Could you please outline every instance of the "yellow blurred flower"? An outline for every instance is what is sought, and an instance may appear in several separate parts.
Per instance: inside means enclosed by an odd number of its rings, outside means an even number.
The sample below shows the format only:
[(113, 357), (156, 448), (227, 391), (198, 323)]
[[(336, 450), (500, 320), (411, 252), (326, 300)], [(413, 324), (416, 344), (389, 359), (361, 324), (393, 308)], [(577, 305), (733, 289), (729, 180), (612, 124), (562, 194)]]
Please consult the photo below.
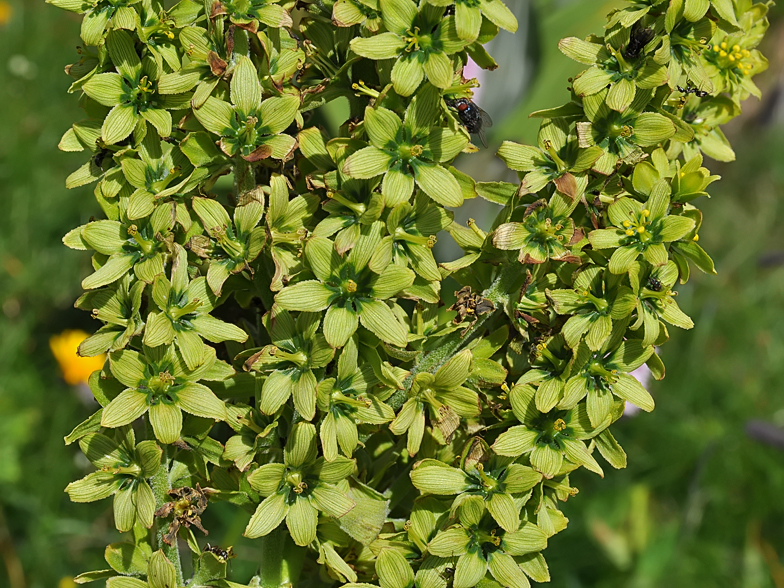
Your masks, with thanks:
[(72, 577), (62, 577), (58, 583), (58, 588), (76, 588), (77, 584)]
[(78, 345), (89, 336), (86, 332), (79, 330), (66, 330), (60, 334), (52, 336), (49, 342), (50, 348), (61, 369), (65, 381), (70, 385), (75, 385), (87, 382), (91, 373), (102, 368), (105, 360), (105, 355), (93, 357), (81, 357), (77, 355)]
[(11, 19), (12, 13), (13, 11), (10, 3), (4, 0), (0, 0), (0, 26), (7, 24)]

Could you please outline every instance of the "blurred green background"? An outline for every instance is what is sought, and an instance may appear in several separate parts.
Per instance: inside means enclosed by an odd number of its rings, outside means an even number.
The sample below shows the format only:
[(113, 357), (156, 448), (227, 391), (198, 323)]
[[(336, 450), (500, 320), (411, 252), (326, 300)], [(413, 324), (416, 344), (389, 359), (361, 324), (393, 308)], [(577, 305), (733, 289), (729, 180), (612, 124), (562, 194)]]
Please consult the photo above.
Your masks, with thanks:
[[(571, 526), (553, 539), (546, 553), (556, 588), (719, 588), (784, 588), (784, 451), (750, 437), (745, 430), (752, 419), (784, 427), (784, 113), (784, 18), (777, 8), (763, 50), (771, 61), (771, 69), (757, 80), (765, 93), (762, 103), (753, 99), (727, 131), (739, 157), (734, 164), (707, 164), (725, 179), (712, 187), (713, 199), (699, 203), (706, 216), (700, 241), (716, 259), (719, 277), (696, 275), (680, 292), (679, 304), (698, 324), (690, 333), (671, 330), (672, 340), (663, 349), (668, 378), (652, 386), (658, 405), (655, 412), (621, 420), (613, 429), (629, 455), (629, 469), (609, 472), (603, 481), (584, 471), (573, 481), (582, 491), (563, 507)], [(62, 247), (61, 235), (99, 212), (89, 188), (65, 191), (64, 178), (79, 165), (81, 157), (57, 151), (59, 136), (80, 114), (62, 67), (77, 59), (78, 19), (36, 0), (0, 0), (0, 385), (0, 586), (15, 588), (69, 588), (76, 573), (103, 567), (102, 547), (115, 539), (108, 501), (91, 505), (71, 505), (62, 489), (90, 469), (76, 447), (64, 447), (62, 436), (96, 408), (79, 390), (64, 383), (49, 347), (49, 337), (69, 328), (96, 329), (95, 322), (72, 307), (89, 264), (88, 256)], [(481, 179), (501, 179), (506, 172), (491, 156), (501, 139), (532, 142), (537, 128), (526, 113), (567, 101), (566, 80), (579, 66), (557, 53), (558, 38), (598, 32), (612, 3), (598, 0), (507, 0), (520, 17), (521, 28), (516, 36), (502, 35), (492, 50), (503, 67), (488, 77), (480, 103), (495, 120), (490, 149), (462, 163)], [(216, 507), (211, 528), (224, 528), (219, 544), (237, 542), (245, 520)], [(243, 575), (253, 573), (254, 546), (242, 542), (233, 567)], [(460, 216), (491, 217), (489, 204), (474, 202)]]

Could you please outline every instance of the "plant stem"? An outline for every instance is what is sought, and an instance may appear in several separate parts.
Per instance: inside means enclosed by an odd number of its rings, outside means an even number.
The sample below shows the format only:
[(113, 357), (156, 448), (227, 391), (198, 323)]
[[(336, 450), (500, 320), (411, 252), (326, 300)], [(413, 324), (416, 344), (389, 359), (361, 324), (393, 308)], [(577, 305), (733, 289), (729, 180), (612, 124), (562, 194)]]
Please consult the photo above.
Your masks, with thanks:
[(483, 297), (493, 302), (495, 306), (494, 310), (477, 317), (473, 323), (465, 329), (452, 333), (441, 340), (438, 347), (422, 355), (419, 360), (413, 367), (409, 376), (404, 381), (404, 389), (396, 391), (389, 399), (388, 403), (395, 411), (399, 410), (407, 398), (407, 392), (410, 388), (417, 373), (434, 373), (484, 330), (484, 325), (501, 310), (507, 304), (510, 293), (515, 292), (523, 282), (525, 275), (520, 265), (514, 260), (503, 264), (492, 284), (482, 293)]
[(295, 545), (288, 533), (285, 525), (281, 525), (274, 531), (267, 535), (260, 538), (261, 553), (260, 572), (260, 588), (275, 588), (290, 587), (295, 585), (301, 572), (306, 550)]
[[(170, 465), (169, 446), (164, 446), (161, 465), (151, 481), (151, 485), (156, 501), (156, 510), (171, 500), (167, 492), (172, 489), (170, 477)], [(162, 550), (164, 554), (174, 566), (178, 585), (183, 585), (184, 582), (177, 537), (174, 538), (173, 544), (170, 546), (162, 540), (166, 532), (165, 525), (162, 525), (160, 521), (156, 520), (156, 526), (155, 535), (157, 547)]]

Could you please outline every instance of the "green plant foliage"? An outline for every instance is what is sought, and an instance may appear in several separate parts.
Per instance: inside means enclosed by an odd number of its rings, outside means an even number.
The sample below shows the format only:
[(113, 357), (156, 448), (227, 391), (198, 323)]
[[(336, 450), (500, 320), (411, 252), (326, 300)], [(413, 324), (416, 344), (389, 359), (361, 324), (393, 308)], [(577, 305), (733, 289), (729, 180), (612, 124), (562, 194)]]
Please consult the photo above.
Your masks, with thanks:
[[(478, 183), (452, 166), (457, 155), (476, 151), (454, 99), (470, 99), (477, 82), (462, 77), (469, 56), (490, 69), (495, 63), (482, 47), (503, 28), (514, 32), (518, 23), (499, 0), (484, 0), (182, 1), (167, 10), (156, 0), (116, 3), (48, 0), (84, 17), (82, 59), (68, 69), (87, 117), (64, 133), (60, 148), (89, 154), (89, 160), (67, 179), (69, 188), (95, 183), (95, 196), (106, 216), (70, 231), (63, 240), (70, 248), (95, 252), (79, 303), (105, 324), (80, 347), (83, 355), (109, 354), (106, 365), (89, 380), (101, 409), (69, 434), (98, 470), (67, 487), (71, 499), (84, 503), (114, 496), (114, 523), (128, 541), (107, 547), (109, 569), (85, 573), (77, 583), (106, 578), (108, 587), (239, 586), (226, 579), (231, 550), (200, 545), (191, 527), (204, 530), (200, 516), (211, 502), (225, 501), (250, 513), (244, 536), (259, 539), (264, 556), (255, 586), (328, 585), (392, 588), (519, 588), (551, 578), (543, 553), (549, 539), (568, 525), (558, 505), (576, 494), (569, 477), (580, 466), (603, 477), (600, 458), (615, 468), (626, 467), (626, 455), (609, 430), (629, 401), (650, 412), (655, 402), (630, 373), (646, 363), (659, 380), (665, 369), (653, 348), (668, 341), (668, 325), (689, 329), (694, 323), (678, 308), (674, 286), (689, 279), (690, 265), (714, 274), (713, 263), (698, 243), (702, 216), (693, 203), (715, 179), (702, 165), (704, 156), (730, 161), (734, 155), (719, 126), (737, 115), (765, 61), (755, 48), (767, 28), (767, 4), (741, 0), (639, 0), (609, 16), (603, 36), (563, 39), (560, 49), (588, 68), (573, 80), (570, 103), (533, 114), (543, 119), (536, 147), (505, 142), (498, 155), (519, 176), (520, 184)], [(504, 205), (492, 226), (459, 225), (449, 209), (478, 196)], [(351, 117), (332, 138), (318, 126), (321, 106), (347, 98)], [(431, 249), (444, 231), (466, 252), (459, 260), (437, 264)], [(443, 309), (441, 288), (448, 278), (461, 286), (454, 306)], [(323, 567), (315, 577), (298, 577), (315, 563)], [(180, 545), (193, 552), (188, 566)]]

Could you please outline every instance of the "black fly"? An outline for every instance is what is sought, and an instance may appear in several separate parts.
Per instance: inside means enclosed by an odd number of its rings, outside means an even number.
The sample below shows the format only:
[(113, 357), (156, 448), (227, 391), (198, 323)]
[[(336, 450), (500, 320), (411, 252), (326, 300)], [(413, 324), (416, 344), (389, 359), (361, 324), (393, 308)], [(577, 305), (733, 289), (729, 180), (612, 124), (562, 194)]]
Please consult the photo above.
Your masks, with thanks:
[(632, 29), (629, 42), (623, 55), (628, 59), (637, 59), (645, 46), (652, 40), (655, 35), (654, 31), (649, 28), (642, 28), (638, 21)]
[(92, 163), (97, 167), (103, 171), (104, 171), (104, 161), (112, 152), (107, 149), (101, 149), (97, 152), (96, 152), (92, 159)]
[(487, 142), (485, 129), (493, 126), (493, 122), (489, 115), (471, 100), (464, 98), (452, 99), (454, 100), (447, 99), (446, 102), (449, 107), (455, 110), (463, 126), (467, 129), (469, 133), (478, 135), (483, 146), (487, 149)]
[(697, 87), (692, 85), (691, 81), (687, 80), (686, 88), (680, 87), (682, 86), (677, 86), (678, 91), (686, 95), (694, 93), (693, 94), (698, 97), (701, 98), (708, 96), (709, 92), (701, 90)]
[(647, 287), (651, 290), (655, 292), (660, 292), (662, 288), (662, 282), (657, 278), (653, 276), (648, 278)]

